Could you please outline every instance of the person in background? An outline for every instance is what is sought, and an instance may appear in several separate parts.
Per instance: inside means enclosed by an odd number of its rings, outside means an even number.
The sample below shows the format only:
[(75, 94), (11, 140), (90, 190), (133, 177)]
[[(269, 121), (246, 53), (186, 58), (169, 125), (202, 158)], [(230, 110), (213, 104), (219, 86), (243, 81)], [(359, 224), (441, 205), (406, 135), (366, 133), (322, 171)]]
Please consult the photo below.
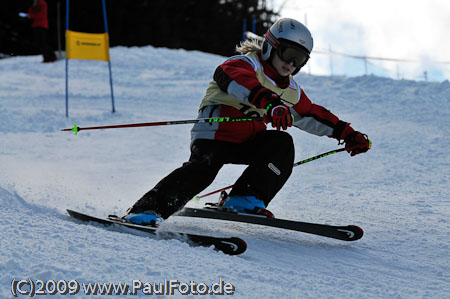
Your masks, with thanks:
[[(129, 222), (154, 225), (181, 209), (188, 201), (211, 184), (224, 164), (242, 164), (248, 166), (235, 183), (229, 195), (223, 197), (219, 203), (221, 210), (249, 213), (272, 217), (272, 213), (265, 209), (290, 176), (294, 161), (294, 147), (291, 135), (284, 130), (292, 126), (318, 136), (327, 136), (345, 144), (345, 148), (352, 157), (370, 150), (370, 142), (367, 135), (353, 129), (348, 122), (342, 120), (325, 108), (312, 102), (293, 77), (308, 62), (313, 46), (313, 41), (310, 31), (301, 23), (293, 19), (283, 18), (274, 23), (267, 32), (262, 44), (247, 40), (236, 48), (241, 54), (228, 59), (217, 68), (199, 108), (198, 118), (223, 117), (252, 117), (256, 120), (246, 122), (196, 123), (191, 130), (191, 159), (163, 179), (132, 206), (123, 217)], [(276, 130), (266, 130), (269, 122)]]
[(35, 44), (43, 56), (43, 63), (53, 62), (57, 60), (57, 58), (55, 54), (47, 40), (48, 30), (48, 15), (47, 17), (48, 10), (47, 3), (43, 0), (32, 0), (32, 3), (28, 10), (28, 17), (32, 20), (32, 24), (33, 38)]

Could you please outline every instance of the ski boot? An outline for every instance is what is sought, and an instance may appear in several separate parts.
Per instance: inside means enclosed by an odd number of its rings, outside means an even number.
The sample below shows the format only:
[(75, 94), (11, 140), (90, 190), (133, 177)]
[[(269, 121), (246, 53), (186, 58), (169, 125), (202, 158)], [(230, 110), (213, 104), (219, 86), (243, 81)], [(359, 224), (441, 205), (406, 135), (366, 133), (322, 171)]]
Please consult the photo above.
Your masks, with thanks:
[(160, 215), (153, 211), (149, 211), (137, 210), (133, 212), (130, 212), (131, 208), (122, 216), (122, 219), (126, 220), (126, 221), (131, 223), (140, 225), (158, 227), (160, 223), (162, 223), (164, 219), (160, 217)]
[(230, 196), (224, 191), (222, 191), (218, 205), (218, 211), (245, 213), (259, 215), (264, 216), (270, 218), (274, 218), (273, 213), (266, 209), (265, 204), (254, 196)]

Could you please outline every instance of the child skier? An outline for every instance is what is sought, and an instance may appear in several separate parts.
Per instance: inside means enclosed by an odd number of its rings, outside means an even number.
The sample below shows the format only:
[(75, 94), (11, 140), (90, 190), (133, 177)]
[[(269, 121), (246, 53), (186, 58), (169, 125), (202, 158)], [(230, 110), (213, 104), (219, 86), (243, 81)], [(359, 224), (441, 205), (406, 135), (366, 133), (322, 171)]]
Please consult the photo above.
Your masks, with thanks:
[[(326, 136), (345, 141), (345, 148), (352, 156), (365, 152), (369, 149), (369, 141), (366, 135), (354, 130), (348, 123), (341, 120), (327, 109), (312, 102), (292, 77), (307, 63), (313, 47), (313, 39), (308, 29), (295, 19), (283, 18), (272, 25), (265, 35), (262, 45), (254, 41), (247, 40), (237, 47), (237, 51), (246, 54), (231, 57), (217, 68), (199, 108), (198, 118), (221, 117), (263, 117), (264, 121), (205, 123), (198, 123), (193, 126), (191, 133), (191, 155), (188, 161), (163, 179), (132, 206), (123, 217), (128, 221), (139, 224), (154, 224), (167, 218), (181, 208), (192, 198), (210, 185), (224, 164), (243, 164), (248, 166), (235, 183), (229, 195), (222, 203), (223, 207), (239, 212), (243, 212), (270, 215), (265, 209), (290, 176), (294, 161), (294, 149), (292, 137), (285, 131), (290, 125), (319, 136)], [(266, 123), (270, 123), (277, 130), (266, 130)]]

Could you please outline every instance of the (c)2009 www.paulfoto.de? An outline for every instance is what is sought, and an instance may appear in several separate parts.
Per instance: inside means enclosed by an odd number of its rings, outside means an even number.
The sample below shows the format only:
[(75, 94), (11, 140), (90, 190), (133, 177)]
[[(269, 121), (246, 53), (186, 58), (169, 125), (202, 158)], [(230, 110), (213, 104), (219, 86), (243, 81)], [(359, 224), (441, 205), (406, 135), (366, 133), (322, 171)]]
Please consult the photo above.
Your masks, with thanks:
[(186, 282), (181, 282), (177, 280), (165, 280), (161, 282), (143, 282), (140, 280), (134, 280), (130, 283), (114, 282), (101, 283), (97, 282), (86, 282), (80, 283), (76, 280), (48, 280), (18, 279), (14, 278), (11, 283), (11, 292), (15, 297), (22, 296), (28, 296), (33, 297), (37, 295), (73, 295), (78, 294), (81, 290), (86, 295), (136, 295), (140, 293), (147, 295), (174, 295), (177, 293), (184, 295), (232, 295), (236, 292), (233, 284), (225, 282), (221, 279), (217, 283), (208, 284), (203, 282), (199, 283), (194, 281)]

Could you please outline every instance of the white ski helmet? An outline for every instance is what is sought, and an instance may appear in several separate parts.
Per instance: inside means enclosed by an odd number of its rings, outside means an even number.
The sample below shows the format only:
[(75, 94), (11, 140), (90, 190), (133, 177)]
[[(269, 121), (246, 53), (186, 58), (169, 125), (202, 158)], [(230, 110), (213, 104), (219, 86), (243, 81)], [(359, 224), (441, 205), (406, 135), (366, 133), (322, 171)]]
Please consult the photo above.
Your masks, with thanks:
[(297, 70), (295, 73), (299, 71), (301, 67), (305, 65), (313, 48), (313, 39), (309, 30), (301, 23), (296, 20), (289, 18), (282, 18), (274, 23), (265, 34), (261, 52), (262, 58), (264, 60), (268, 60), (272, 54), (272, 50), (278, 49), (282, 45), (293, 47), (301, 51), (305, 56), (305, 58), (297, 62)]

